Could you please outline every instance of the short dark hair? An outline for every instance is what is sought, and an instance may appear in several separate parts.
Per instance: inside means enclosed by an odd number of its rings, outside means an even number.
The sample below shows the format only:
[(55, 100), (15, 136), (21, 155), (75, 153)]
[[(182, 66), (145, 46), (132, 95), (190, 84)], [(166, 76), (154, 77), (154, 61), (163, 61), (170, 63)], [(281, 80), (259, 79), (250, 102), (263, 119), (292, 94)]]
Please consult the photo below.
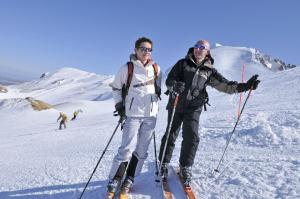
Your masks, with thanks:
[(151, 44), (151, 48), (153, 48), (153, 43), (150, 39), (145, 37), (140, 37), (142, 38), (138, 38), (135, 43), (135, 48), (138, 49), (140, 47), (141, 43), (146, 42), (150, 43)]

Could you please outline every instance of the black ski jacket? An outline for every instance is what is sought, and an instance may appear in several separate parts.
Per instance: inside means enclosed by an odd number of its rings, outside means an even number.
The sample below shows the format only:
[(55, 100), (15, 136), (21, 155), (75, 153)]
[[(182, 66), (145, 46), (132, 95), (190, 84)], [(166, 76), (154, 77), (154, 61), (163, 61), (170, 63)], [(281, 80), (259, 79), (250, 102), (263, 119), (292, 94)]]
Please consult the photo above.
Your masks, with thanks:
[[(185, 58), (179, 60), (173, 67), (169, 73), (166, 80), (166, 85), (168, 89), (172, 93), (174, 83), (180, 81), (185, 83), (185, 88), (184, 92), (180, 94), (179, 99), (177, 106), (176, 111), (181, 112), (201, 111), (207, 97), (206, 86), (208, 85), (222, 92), (230, 94), (238, 92), (237, 87), (238, 83), (235, 81), (230, 81), (223, 77), (213, 66), (214, 59), (210, 56), (206, 57), (202, 63), (198, 65), (195, 63), (193, 53), (193, 48), (190, 48)], [(174, 94), (170, 94), (167, 109), (172, 108), (174, 103), (175, 98)]]

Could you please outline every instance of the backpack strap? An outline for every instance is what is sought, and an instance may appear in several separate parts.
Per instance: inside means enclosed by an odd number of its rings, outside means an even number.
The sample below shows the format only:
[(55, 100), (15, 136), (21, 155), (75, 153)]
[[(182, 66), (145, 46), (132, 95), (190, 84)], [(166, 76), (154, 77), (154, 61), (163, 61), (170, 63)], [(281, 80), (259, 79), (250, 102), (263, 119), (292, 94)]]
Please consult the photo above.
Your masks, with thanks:
[[(122, 97), (124, 101), (125, 99), (125, 98), (128, 94), (129, 88), (132, 80), (133, 74), (134, 66), (132, 62), (127, 62), (128, 70), (128, 75), (126, 85), (123, 85), (122, 90)], [(156, 81), (158, 77), (158, 66), (155, 62), (152, 66), (154, 71), (154, 76), (155, 74), (154, 81), (155, 91), (157, 95), (161, 95), (158, 92), (159, 89), (156, 87), (158, 87), (156, 83)], [(160, 96), (159, 97), (160, 99)]]
[(154, 70), (155, 80), (158, 78), (158, 66), (155, 62), (152, 66)]
[(124, 101), (128, 93), (129, 88), (132, 80), (133, 74), (134, 66), (132, 62), (127, 62), (128, 69), (128, 73), (127, 80), (126, 84), (123, 85), (122, 90), (122, 97), (123, 101)]
[(155, 92), (160, 100), (161, 100), (161, 90), (158, 86), (156, 81), (158, 77), (158, 66), (155, 62), (152, 66), (154, 71), (155, 78), (154, 79)]
[(134, 66), (132, 62), (127, 62), (128, 70), (128, 74), (126, 86), (127, 93), (125, 94), (127, 94), (132, 80), (133, 74), (133, 72)]

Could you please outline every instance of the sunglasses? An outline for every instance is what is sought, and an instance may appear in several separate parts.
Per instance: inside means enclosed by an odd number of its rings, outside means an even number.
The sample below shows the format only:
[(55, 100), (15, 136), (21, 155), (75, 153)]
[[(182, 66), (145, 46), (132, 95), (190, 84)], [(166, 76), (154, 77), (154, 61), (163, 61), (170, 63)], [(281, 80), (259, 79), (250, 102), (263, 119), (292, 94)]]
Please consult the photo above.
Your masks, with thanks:
[(143, 52), (147, 52), (151, 53), (152, 52), (152, 48), (142, 47), (144, 46), (138, 48)]
[(206, 49), (209, 50), (207, 47), (207, 46), (199, 44), (196, 44), (194, 47), (194, 48), (202, 50)]

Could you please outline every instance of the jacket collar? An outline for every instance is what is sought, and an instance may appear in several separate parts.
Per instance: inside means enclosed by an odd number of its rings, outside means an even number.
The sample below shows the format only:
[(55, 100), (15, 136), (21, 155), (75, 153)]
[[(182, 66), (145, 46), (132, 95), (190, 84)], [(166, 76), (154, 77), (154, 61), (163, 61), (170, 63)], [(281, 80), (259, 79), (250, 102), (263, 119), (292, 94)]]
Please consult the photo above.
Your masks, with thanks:
[(154, 62), (152, 59), (147, 61), (149, 62), (144, 66), (141, 61), (137, 59), (136, 54), (131, 54), (130, 57), (130, 61), (136, 65), (143, 68), (150, 66), (151, 66), (155, 63)]
[(194, 48), (192, 47), (190, 48), (189, 48), (188, 52), (185, 58), (188, 60), (189, 60), (197, 67), (206, 67), (212, 69), (213, 67), (214, 59), (209, 55), (205, 57), (204, 61), (203, 61), (199, 64), (198, 65), (195, 61), (195, 58), (193, 52)]

